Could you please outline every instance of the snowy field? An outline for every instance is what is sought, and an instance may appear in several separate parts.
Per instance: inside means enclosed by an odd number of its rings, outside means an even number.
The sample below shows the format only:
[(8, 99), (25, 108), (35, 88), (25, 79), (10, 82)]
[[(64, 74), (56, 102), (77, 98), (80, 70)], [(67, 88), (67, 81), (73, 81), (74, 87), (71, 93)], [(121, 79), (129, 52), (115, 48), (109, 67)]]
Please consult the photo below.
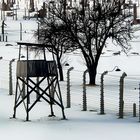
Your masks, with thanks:
[[(71, 71), (71, 108), (65, 108), (67, 120), (61, 120), (62, 115), (60, 110), (55, 105), (55, 113), (56, 117), (50, 118), (48, 116), (50, 113), (50, 109), (48, 104), (42, 100), (42, 101), (37, 104), (30, 114), (30, 121), (25, 123), (25, 112), (22, 106), (18, 108), (17, 115), (17, 119), (9, 119), (13, 116), (14, 95), (9, 96), (8, 84), (9, 86), (9, 61), (14, 58), (17, 59), (18, 55), (18, 47), (15, 43), (20, 40), (19, 34), (20, 26), (21, 22), (23, 26), (23, 41), (30, 42), (34, 42), (35, 40), (33, 36), (34, 31), (37, 29), (37, 22), (34, 20), (24, 20), (19, 16), (17, 21), (13, 21), (11, 18), (7, 18), (5, 22), (7, 25), (6, 30), (8, 37), (8, 42), (0, 42), (0, 57), (4, 57), (0, 62), (1, 69), (0, 72), (0, 138), (4, 140), (51, 140), (65, 140), (63, 139), (72, 140), (94, 140), (140, 140), (140, 132), (139, 134), (140, 125), (138, 116), (139, 90), (138, 91), (140, 80), (140, 50), (139, 46), (140, 42), (140, 37), (135, 41), (131, 42), (132, 48), (127, 56), (122, 51), (120, 55), (112, 55), (116, 52), (121, 51), (121, 49), (117, 47), (111, 45), (103, 50), (104, 53), (101, 58), (99, 64), (97, 78), (97, 86), (93, 87), (87, 86), (87, 105), (88, 111), (82, 111), (82, 84), (83, 73), (86, 69), (81, 54), (78, 52), (71, 53), (66, 55), (66, 59), (70, 65), (70, 67), (74, 67), (74, 70)], [(124, 110), (125, 114), (124, 119), (118, 119), (119, 82), (121, 74), (126, 71), (127, 76), (125, 79), (124, 100), (125, 102)], [(110, 71), (117, 65), (121, 70), (120, 72), (110, 72), (106, 75), (104, 80), (105, 86), (105, 115), (99, 115), (100, 109), (100, 77), (103, 72), (107, 70)], [(64, 82), (60, 82), (62, 94), (64, 102), (64, 106), (66, 106), (66, 75), (68, 67), (64, 67), (65, 80)], [(13, 62), (13, 89), (15, 92), (15, 76), (16, 64), (17, 63)], [(137, 103), (137, 117), (133, 117), (132, 108), (133, 103)], [(6, 46), (6, 44), (12, 44), (12, 46)], [(32, 97), (31, 101), (35, 100)], [(87, 84), (88, 82), (88, 75), (87, 77)], [(32, 52), (30, 56), (33, 56)], [(47, 54), (48, 58), (49, 56), (48, 52)], [(139, 31), (137, 34), (140, 35)], [(23, 55), (25, 53), (23, 50)]]

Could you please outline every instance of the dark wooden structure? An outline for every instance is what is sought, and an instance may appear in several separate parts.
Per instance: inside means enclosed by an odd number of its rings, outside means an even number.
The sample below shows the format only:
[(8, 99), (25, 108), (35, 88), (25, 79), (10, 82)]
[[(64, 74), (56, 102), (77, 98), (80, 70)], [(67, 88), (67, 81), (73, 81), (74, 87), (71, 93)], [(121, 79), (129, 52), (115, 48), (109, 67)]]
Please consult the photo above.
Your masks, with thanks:
[[(27, 43), (18, 42), (17, 44), (19, 45), (19, 57), (17, 62), (16, 83), (16, 89), (15, 98), (14, 111), (13, 118), (17, 117), (16, 116), (16, 112), (18, 107), (23, 103), (25, 108), (26, 114), (26, 121), (30, 120), (29, 119), (29, 113), (36, 104), (39, 100), (40, 102), (40, 98), (44, 99), (50, 105), (51, 113), (49, 116), (54, 116), (53, 107), (54, 104), (59, 106), (62, 111), (63, 120), (64, 119), (65, 119), (64, 107), (63, 105), (61, 93), (58, 79), (57, 66), (53, 55), (53, 60), (51, 61), (47, 61), (46, 59), (45, 48), (48, 47), (53, 47), (51, 46), (47, 46), (43, 44)], [(40, 60), (30, 60), (29, 57), (29, 49), (32, 47), (40, 47), (40, 48), (42, 51), (43, 49), (44, 59)], [(21, 46), (25, 46), (27, 54), (26, 53), (26, 58), (25, 60), (21, 60), (20, 58), (21, 54)], [(36, 100), (31, 103), (30, 102), (30, 95), (35, 93), (37, 96)], [(32, 79), (35, 77), (39, 77), (39, 81), (37, 83)], [(42, 82), (46, 82), (45, 85), (46, 85), (44, 88), (41, 86)], [(26, 93), (27, 94), (23, 93), (23, 90), (25, 93), (25, 89), (26, 89)], [(52, 94), (52, 90), (53, 88), (53, 92)], [(56, 96), (53, 95), (55, 94)], [(24, 90), (23, 88), (24, 86)]]

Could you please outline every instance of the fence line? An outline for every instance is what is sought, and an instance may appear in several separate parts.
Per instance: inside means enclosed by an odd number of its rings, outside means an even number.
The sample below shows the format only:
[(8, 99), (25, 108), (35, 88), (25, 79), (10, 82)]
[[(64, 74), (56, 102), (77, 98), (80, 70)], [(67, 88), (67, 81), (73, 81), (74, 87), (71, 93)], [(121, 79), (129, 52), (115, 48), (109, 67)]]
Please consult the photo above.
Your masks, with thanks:
[[(110, 78), (110, 75), (106, 74), (104, 78), (104, 110), (106, 114), (108, 113), (118, 115), (119, 111), (119, 88), (120, 84), (119, 83), (120, 75), (114, 75), (113, 78)], [(133, 104), (136, 104), (136, 115), (138, 118), (139, 114), (139, 87), (138, 77), (133, 77), (132, 81), (128, 75), (124, 80), (124, 99), (123, 97), (124, 105), (123, 115), (126, 116), (133, 116)], [(83, 81), (83, 75), (84, 71), (78, 71), (72, 70), (70, 73), (70, 95), (71, 107), (75, 106), (76, 105), (80, 107), (82, 111), (83, 109), (83, 84), (82, 79)], [(98, 111), (96, 112), (100, 114), (100, 101), (101, 95), (100, 86), (90, 86), (86, 85), (86, 110)], [(10, 89), (9, 88), (9, 75), (8, 77), (9, 69), (9, 62), (11, 61), (0, 60), (0, 64), (1, 63), (5, 64), (0, 68), (4, 69), (0, 74), (0, 88)], [(64, 104), (66, 107), (67, 103), (67, 79), (65, 78), (65, 82), (60, 82)], [(15, 91), (16, 74), (15, 72), (16, 68), (16, 64), (14, 61), (12, 65), (13, 83), (13, 91)], [(64, 69), (64, 77), (66, 77), (66, 75), (68, 69)], [(88, 75), (86, 75), (86, 83), (88, 83)], [(36, 95), (32, 95), (34, 96), (30, 99), (32, 100), (36, 98)], [(44, 82), (42, 86), (43, 86), (47, 83)], [(98, 73), (98, 77), (101, 77), (100, 73), (99, 75)]]
[[(111, 75), (109, 74), (105, 76), (104, 81), (104, 99), (105, 104), (104, 105), (106, 114), (107, 113), (113, 113), (117, 115), (118, 115), (119, 111), (119, 87), (120, 85), (119, 80), (121, 76), (122, 75)], [(135, 75), (131, 75), (131, 76), (128, 75), (124, 80), (124, 96), (123, 100), (124, 102), (123, 115), (126, 116), (133, 116), (133, 104), (136, 104), (136, 113), (138, 117), (139, 108), (138, 107), (139, 100), (139, 96), (137, 88), (138, 87), (139, 77), (135, 77)], [(80, 73), (81, 77), (77, 76), (74, 77), (74, 79), (71, 79), (71, 89), (70, 94), (71, 92), (71, 98), (72, 106), (76, 104), (81, 106), (82, 109), (82, 75), (82, 73), (85, 71), (78, 71), (73, 70), (71, 74), (76, 75), (76, 73)], [(94, 87), (86, 86), (87, 106), (87, 110), (96, 110), (98, 113), (100, 109), (100, 91), (99, 86)], [(98, 74), (99, 77), (101, 77), (101, 74)], [(74, 80), (78, 79), (77, 80), (77, 81)], [(72, 75), (71, 78), (73, 77)]]

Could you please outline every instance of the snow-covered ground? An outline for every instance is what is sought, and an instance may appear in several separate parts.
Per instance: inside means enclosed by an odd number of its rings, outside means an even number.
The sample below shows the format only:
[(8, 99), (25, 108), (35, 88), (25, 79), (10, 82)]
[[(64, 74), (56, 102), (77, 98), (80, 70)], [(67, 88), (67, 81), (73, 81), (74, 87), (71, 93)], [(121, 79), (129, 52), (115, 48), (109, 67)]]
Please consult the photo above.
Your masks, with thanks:
[[(48, 104), (42, 100), (42, 101), (37, 104), (30, 114), (31, 121), (25, 123), (25, 112), (22, 106), (18, 108), (17, 113), (17, 119), (9, 119), (13, 116), (14, 95), (9, 96), (8, 83), (9, 79), (9, 61), (14, 58), (18, 58), (18, 47), (15, 42), (20, 41), (19, 32), (21, 22), (23, 26), (23, 41), (30, 42), (35, 41), (33, 34), (37, 27), (37, 22), (34, 20), (23, 20), (20, 16), (17, 21), (13, 21), (10, 17), (5, 22), (7, 25), (6, 30), (8, 37), (8, 42), (0, 42), (0, 58), (2, 55), (3, 58), (0, 62), (0, 131), (0, 138), (4, 140), (45, 140), (47, 139), (56, 140), (54, 139), (61, 140), (65, 139), (70, 140), (86, 140), (84, 139), (93, 140), (91, 139), (100, 140), (116, 140), (120, 139), (129, 140), (139, 140), (140, 136), (139, 132), (140, 126), (138, 115), (139, 92), (140, 72), (140, 47), (139, 49), (140, 38), (137, 38), (137, 41), (131, 42), (132, 48), (127, 56), (122, 51), (120, 55), (114, 55), (112, 54), (122, 49), (118, 48), (111, 45), (103, 50), (104, 53), (101, 58), (99, 63), (97, 79), (97, 85), (100, 85), (100, 78), (101, 74), (106, 70), (111, 71), (116, 65), (122, 70), (119, 72), (114, 71), (107, 74), (104, 79), (105, 87), (105, 115), (99, 115), (100, 99), (100, 86), (93, 87), (87, 86), (87, 105), (88, 111), (82, 111), (82, 79), (83, 73), (86, 68), (83, 62), (83, 59), (80, 53), (78, 52), (71, 53), (66, 55), (66, 59), (70, 65), (74, 67), (74, 70), (71, 71), (71, 108), (65, 108), (66, 116), (68, 120), (61, 120), (62, 115), (60, 110), (55, 104), (55, 113), (56, 117), (50, 118), (48, 116), (50, 113), (50, 109)], [(118, 119), (119, 87), (119, 83), (120, 77), (124, 71), (128, 74), (125, 80), (124, 99), (125, 105), (124, 109), (125, 113), (124, 119)], [(65, 78), (65, 82), (60, 82), (62, 94), (64, 102), (64, 106), (66, 106), (66, 74), (68, 67), (64, 67)], [(137, 117), (132, 117), (132, 107), (133, 103), (137, 103)], [(15, 74), (16, 64), (17, 63), (13, 62), (13, 78), (14, 92), (15, 90)], [(14, 46), (6, 46), (6, 44), (11, 44)], [(46, 56), (49, 56), (48, 52)], [(87, 77), (87, 83), (88, 81), (88, 75)], [(23, 50), (23, 55), (25, 53)], [(35, 99), (32, 98), (31, 101)]]
[(68, 120), (60, 120), (60, 117), (52, 118), (48, 118), (47, 116), (49, 111), (48, 106), (43, 103), (44, 102), (39, 103), (39, 104), (31, 114), (32, 117), (31, 122), (24, 122), (24, 121), (21, 117), (22, 112), (20, 112), (21, 114), (20, 118), (16, 119), (9, 119), (10, 116), (11, 118), (12, 112), (13, 100), (14, 96), (8, 96), (6, 90), (1, 90), (0, 93), (0, 133), (1, 139), (8, 140), (25, 140), (25, 139), (29, 140), (33, 139), (34, 140), (43, 140), (50, 139), (54, 140), (56, 139), (60, 140), (64, 139), (71, 140), (73, 139), (76, 140), (78, 139), (83, 140), (87, 139), (90, 140), (94, 139), (99, 140), (116, 140), (120, 139), (135, 140), (139, 140), (140, 137), (139, 132), (140, 125), (137, 120), (137, 119), (132, 118), (126, 119), (118, 119), (113, 115), (99, 115), (95, 112), (91, 112), (87, 111), (87, 112), (80, 111), (80, 107), (74, 106), (70, 109), (66, 109), (66, 114), (68, 118)]

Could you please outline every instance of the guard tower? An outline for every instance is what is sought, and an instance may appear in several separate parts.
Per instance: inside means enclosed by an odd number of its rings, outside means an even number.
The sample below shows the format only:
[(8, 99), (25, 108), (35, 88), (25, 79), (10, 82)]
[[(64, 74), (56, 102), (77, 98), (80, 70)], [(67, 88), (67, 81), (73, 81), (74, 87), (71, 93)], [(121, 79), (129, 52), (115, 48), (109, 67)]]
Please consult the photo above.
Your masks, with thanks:
[[(62, 116), (64, 120), (66, 117), (65, 118), (64, 108), (62, 100), (61, 92), (58, 79), (57, 67), (56, 63), (54, 59), (53, 53), (52, 52), (53, 60), (49, 61), (46, 60), (46, 58), (45, 49), (48, 47), (53, 47), (51, 46), (47, 46), (43, 44), (29, 43), (18, 42), (17, 44), (19, 45), (19, 57), (17, 63), (16, 82), (16, 89), (15, 98), (14, 111), (13, 118), (17, 118), (16, 117), (17, 108), (23, 103), (26, 113), (26, 121), (29, 121), (29, 113), (38, 102), (41, 98), (45, 100), (50, 106), (51, 114), (48, 116), (54, 116), (53, 107), (54, 104), (59, 106), (62, 112)], [(41, 60), (30, 60), (29, 57), (29, 49), (32, 47), (37, 47), (43, 50), (43, 57), (45, 57)], [(26, 58), (25, 60), (21, 60), (20, 58), (21, 54), (21, 50), (23, 46), (26, 48)], [(37, 94), (37, 98), (31, 103), (30, 102), (30, 95), (35, 94), (33, 93)], [(37, 83), (32, 79), (36, 77), (39, 77), (39, 79)], [(55, 98), (53, 97), (51, 93), (52, 91), (51, 89), (53, 88), (53, 95), (55, 94), (56, 95)], [(45, 84), (45, 88), (40, 85), (44, 82), (46, 82)], [(26, 90), (26, 95), (25, 92), (25, 88)]]

